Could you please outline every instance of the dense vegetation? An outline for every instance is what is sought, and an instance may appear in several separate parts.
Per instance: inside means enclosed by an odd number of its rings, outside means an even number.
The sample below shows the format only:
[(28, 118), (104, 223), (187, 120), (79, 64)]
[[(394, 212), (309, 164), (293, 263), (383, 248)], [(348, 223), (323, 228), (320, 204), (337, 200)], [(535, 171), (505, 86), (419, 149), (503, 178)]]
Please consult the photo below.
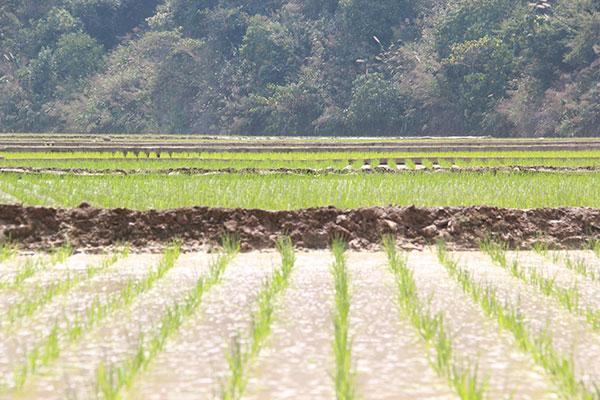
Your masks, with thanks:
[(236, 134), (369, 135), (414, 135), (489, 134), (501, 136), (588, 136), (600, 133), (600, 0), (336, 0), (0, 0), (0, 131), (163, 132)]

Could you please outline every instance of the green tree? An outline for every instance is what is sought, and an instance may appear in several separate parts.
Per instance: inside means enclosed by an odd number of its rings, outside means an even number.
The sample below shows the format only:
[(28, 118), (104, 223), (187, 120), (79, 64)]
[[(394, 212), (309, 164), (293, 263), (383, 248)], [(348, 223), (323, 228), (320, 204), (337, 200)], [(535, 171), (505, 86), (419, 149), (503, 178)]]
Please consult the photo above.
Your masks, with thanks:
[(351, 103), (347, 111), (348, 126), (353, 134), (362, 135), (370, 136), (376, 133), (380, 135), (395, 135), (407, 132), (403, 116), (405, 99), (400, 91), (380, 74), (376, 73), (375, 74), (363, 75), (359, 76), (354, 82), (354, 86)]
[(271, 21), (264, 17), (257, 16), (252, 18), (243, 40), (240, 50), (240, 54), (251, 66), (258, 82), (262, 85), (272, 83), (278, 84), (283, 83), (291, 68), (294, 46), (293, 40), (285, 26), (279, 23)]

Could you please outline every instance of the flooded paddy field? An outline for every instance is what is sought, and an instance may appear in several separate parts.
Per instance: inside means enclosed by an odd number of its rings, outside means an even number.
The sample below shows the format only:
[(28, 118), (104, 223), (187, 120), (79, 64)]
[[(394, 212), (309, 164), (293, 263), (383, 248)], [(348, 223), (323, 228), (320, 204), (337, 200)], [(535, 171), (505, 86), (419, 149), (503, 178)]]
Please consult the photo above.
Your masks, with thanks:
[(239, 243), (226, 242), (222, 250), (185, 252), (175, 242), (161, 252), (130, 252), (126, 246), (106, 254), (87, 254), (63, 247), (51, 253), (7, 253), (0, 264), (0, 399), (485, 399), (531, 399), (598, 398), (600, 381), (600, 256), (593, 249), (553, 251), (541, 246), (529, 251), (511, 251), (498, 244), (485, 242), (478, 251), (451, 251), (441, 244), (410, 252), (401, 251), (388, 239), (380, 251), (352, 251), (339, 240), (328, 250), (296, 250), (289, 239), (279, 239), (277, 249), (239, 253)]

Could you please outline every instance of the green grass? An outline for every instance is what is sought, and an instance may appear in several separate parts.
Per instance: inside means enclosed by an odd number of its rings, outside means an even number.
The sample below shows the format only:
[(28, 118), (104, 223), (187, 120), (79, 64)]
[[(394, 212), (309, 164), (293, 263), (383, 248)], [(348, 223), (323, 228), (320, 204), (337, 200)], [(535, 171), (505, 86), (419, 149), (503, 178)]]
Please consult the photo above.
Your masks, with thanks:
[(252, 322), (247, 342), (248, 346), (242, 345), (241, 334), (237, 335), (233, 340), (227, 355), (227, 359), (229, 367), (229, 375), (222, 389), (221, 398), (225, 400), (237, 400), (242, 398), (246, 387), (249, 367), (259, 354), (271, 332), (274, 315), (274, 307), (276, 298), (287, 288), (289, 280), (295, 261), (295, 256), (292, 242), (288, 237), (278, 239), (277, 248), (281, 256), (281, 268), (274, 272), (272, 276), (267, 280), (258, 295), (256, 311), (252, 315)]
[(116, 400), (122, 398), (122, 390), (130, 387), (136, 378), (156, 357), (163, 349), (168, 339), (177, 332), (186, 319), (192, 315), (200, 305), (204, 294), (211, 288), (220, 282), (223, 274), (230, 262), (239, 251), (239, 243), (231, 238), (224, 238), (223, 243), (224, 250), (210, 265), (208, 274), (199, 278), (193, 288), (186, 295), (183, 300), (170, 306), (163, 312), (155, 332), (148, 338), (141, 337), (137, 348), (130, 357), (117, 365), (108, 365), (101, 362), (96, 371), (96, 392), (99, 398), (107, 400)]
[(173, 268), (180, 253), (180, 243), (174, 243), (166, 249), (157, 267), (140, 281), (133, 279), (127, 282), (126, 286), (108, 300), (103, 302), (103, 295), (98, 295), (86, 309), (82, 312), (82, 316), (72, 319), (65, 317), (63, 323), (55, 322), (48, 335), (43, 338), (37, 345), (27, 351), (24, 362), (15, 370), (12, 384), (4, 382), (0, 385), (0, 393), (21, 389), (32, 375), (36, 374), (42, 366), (46, 366), (59, 357), (62, 348), (79, 340), (84, 334), (100, 324), (108, 315), (117, 310), (129, 306), (139, 295), (148, 291)]
[(156, 209), (186, 206), (215, 206), (257, 208), (277, 210), (333, 205), (346, 208), (374, 205), (414, 205), (430, 206), (489, 205), (518, 208), (573, 206), (600, 207), (600, 173), (464, 173), (460, 174), (448, 173), (387, 175), (389, 174), (304, 176), (300, 175), (259, 175), (227, 174), (198, 176), (176, 175), (86, 176), (41, 174), (29, 175), (7, 173), (0, 175), (2, 190), (27, 205), (48, 205), (74, 207), (85, 201), (97, 206), (142, 209)]
[(331, 167), (342, 168), (348, 164), (347, 160), (353, 159), (360, 160), (353, 165), (359, 169), (364, 159), (371, 159), (374, 166), (379, 160), (401, 158), (410, 163), (410, 159), (427, 158), (430, 164), (441, 157), (470, 157), (474, 159), (466, 161), (458, 160), (454, 163), (442, 160), (442, 166), (448, 167), (454, 164), (461, 167), (520, 166), (542, 166), (565, 167), (599, 166), (600, 151), (518, 152), (423, 152), (419, 153), (385, 152), (309, 152), (289, 153), (283, 152), (261, 153), (234, 153), (230, 152), (218, 153), (177, 153), (170, 157), (165, 153), (159, 159), (154, 152), (148, 157), (141, 155), (137, 157), (133, 154), (124, 155), (105, 152), (34, 153), (1, 153), (0, 167), (72, 168), (105, 169), (120, 169), (125, 170), (142, 169), (146, 170), (191, 167), (202, 168), (322, 168)]
[(335, 239), (332, 243), (332, 250), (335, 260), (331, 268), (334, 281), (335, 291), (335, 308), (333, 312), (334, 336), (333, 347), (333, 351), (335, 358), (335, 368), (334, 379), (336, 395), (337, 400), (350, 400), (355, 398), (355, 373), (353, 372), (351, 339), (349, 336), (349, 313), (350, 309), (349, 274), (347, 269), (345, 252), (346, 250), (346, 243), (341, 239)]
[(485, 284), (478, 283), (470, 273), (458, 265), (456, 261), (452, 259), (444, 244), (440, 242), (437, 247), (438, 257), (441, 263), (447, 270), (450, 276), (458, 282), (464, 292), (476, 302), (487, 316), (496, 320), (500, 328), (512, 333), (518, 346), (521, 350), (530, 354), (535, 362), (545, 370), (555, 383), (559, 392), (563, 398), (572, 399), (597, 399), (600, 393), (590, 391), (575, 375), (574, 367), (572, 359), (561, 354), (554, 348), (552, 338), (546, 330), (534, 335), (525, 324), (524, 316), (520, 312), (518, 307), (498, 299), (495, 289)]
[(438, 375), (448, 380), (461, 399), (468, 400), (475, 400), (485, 398), (486, 383), (480, 382), (477, 375), (477, 368), (465, 369), (454, 358), (452, 338), (447, 334), (442, 313), (433, 314), (418, 297), (416, 284), (412, 272), (406, 264), (406, 259), (399, 254), (396, 248), (394, 237), (387, 236), (382, 239), (388, 260), (388, 264), (395, 277), (398, 289), (398, 302), (402, 315), (410, 321), (426, 344), (428, 348), (433, 348), (436, 357), (430, 363)]

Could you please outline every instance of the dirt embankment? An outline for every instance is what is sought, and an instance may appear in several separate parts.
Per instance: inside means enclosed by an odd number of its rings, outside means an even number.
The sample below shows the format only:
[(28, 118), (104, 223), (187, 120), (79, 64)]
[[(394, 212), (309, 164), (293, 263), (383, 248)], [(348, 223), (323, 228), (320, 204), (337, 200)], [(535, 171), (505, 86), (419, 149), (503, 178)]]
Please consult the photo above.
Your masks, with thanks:
[(10, 238), (26, 249), (47, 249), (68, 240), (76, 248), (91, 251), (98, 250), (123, 242), (129, 242), (136, 249), (158, 249), (175, 238), (181, 239), (187, 250), (215, 244), (226, 233), (237, 235), (241, 240), (243, 250), (272, 248), (278, 236), (286, 234), (291, 236), (297, 247), (311, 249), (326, 248), (334, 236), (343, 236), (353, 249), (373, 249), (378, 247), (382, 234), (394, 234), (399, 244), (406, 248), (418, 248), (441, 239), (446, 241), (452, 249), (474, 249), (486, 236), (507, 242), (514, 248), (529, 248), (537, 241), (545, 241), (555, 248), (581, 248), (591, 239), (600, 239), (600, 209), (568, 208), (520, 210), (480, 206), (474, 207), (374, 207), (345, 210), (332, 207), (307, 209), (294, 211), (274, 211), (198, 207), (153, 211), (136, 211), (125, 209), (102, 209), (83, 204), (79, 208), (65, 209), (11, 205), (0, 205), (0, 238)]
[(563, 167), (543, 166), (507, 166), (485, 167), (442, 167), (437, 165), (432, 168), (420, 169), (409, 169), (405, 167), (397, 169), (386, 166), (380, 166), (372, 167), (367, 165), (361, 168), (346, 167), (341, 169), (332, 167), (319, 169), (311, 168), (288, 168), (284, 167), (276, 168), (196, 168), (192, 167), (151, 169), (103, 169), (81, 168), (54, 168), (18, 167), (0, 167), (0, 173), (63, 174), (88, 175), (137, 175), (141, 174), (190, 175), (228, 174), (234, 173), (267, 175), (272, 174), (302, 174), (307, 175), (340, 174), (388, 173), (392, 174), (448, 172), (460, 173), (464, 172), (479, 173), (489, 172), (493, 173), (500, 172), (554, 172), (558, 173), (573, 172), (600, 172), (600, 166)]

